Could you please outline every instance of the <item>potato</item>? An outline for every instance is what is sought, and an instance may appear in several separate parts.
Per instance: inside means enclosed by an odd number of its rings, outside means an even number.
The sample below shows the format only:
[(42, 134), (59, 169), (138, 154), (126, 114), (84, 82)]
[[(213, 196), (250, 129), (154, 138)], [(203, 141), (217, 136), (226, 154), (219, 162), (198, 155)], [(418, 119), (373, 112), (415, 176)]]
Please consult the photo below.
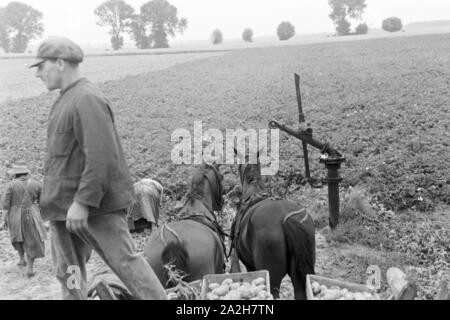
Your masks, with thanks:
[(227, 285), (229, 286), (235, 282), (230, 278), (229, 278), (227, 279), (222, 282), (222, 286)]
[(374, 296), (370, 293), (368, 292), (364, 292), (363, 294), (366, 298), (366, 300), (375, 300)]
[(259, 292), (257, 298), (258, 296), (259, 300), (266, 300), (268, 299), (270, 294), (266, 291), (261, 291)]
[(259, 294), (259, 292), (264, 291), (266, 290), (266, 286), (264, 285), (258, 285), (260, 286), (255, 286), (256, 295), (257, 294)]
[(260, 277), (260, 278), (255, 279), (252, 281), (252, 285), (256, 286), (257, 287), (261, 285), (265, 285), (266, 284), (266, 280), (264, 278)]
[(348, 292), (348, 293), (344, 295), (345, 300), (355, 300), (354, 295), (352, 292)]
[(325, 292), (329, 289), (324, 285), (322, 285), (320, 286), (321, 292), (321, 293)]
[(251, 287), (252, 286), (248, 286), (242, 285), (238, 290), (240, 294), (243, 299), (249, 299), (254, 297), (256, 295), (252, 292)]
[(220, 287), (221, 285), (217, 283), (212, 283), (207, 287), (212, 291)]
[(241, 295), (238, 291), (234, 290), (233, 290), (228, 293), (228, 294), (224, 296), (224, 300), (241, 300)]
[(320, 293), (319, 292), (318, 297), (323, 298), (326, 294), (327, 296), (327, 293), (329, 289), (325, 287), (321, 286)]
[(321, 290), (320, 285), (318, 282), (313, 282), (312, 285), (312, 290), (314, 295), (318, 295), (319, 294)]
[(230, 290), (228, 285), (223, 285), (218, 288), (214, 290), (213, 291), (212, 293), (220, 297), (222, 297), (226, 295)]
[(336, 289), (328, 289), (324, 297), (322, 298), (325, 300), (336, 300), (342, 296), (340, 292), (340, 290)]
[(241, 284), (237, 282), (235, 282), (230, 285), (230, 290), (236, 290), (241, 287)]
[(364, 294), (358, 292), (354, 294), (355, 298), (355, 300), (366, 300), (366, 296), (365, 298)]

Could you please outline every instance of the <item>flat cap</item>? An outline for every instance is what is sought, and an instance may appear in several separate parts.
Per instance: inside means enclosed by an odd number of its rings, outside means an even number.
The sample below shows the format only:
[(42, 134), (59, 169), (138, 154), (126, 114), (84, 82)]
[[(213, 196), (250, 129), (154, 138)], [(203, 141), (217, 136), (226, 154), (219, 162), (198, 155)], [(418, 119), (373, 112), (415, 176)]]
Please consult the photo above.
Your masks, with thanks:
[(71, 40), (67, 38), (61, 37), (51, 37), (42, 42), (38, 49), (37, 54), (36, 61), (29, 68), (37, 67), (47, 59), (62, 59), (74, 63), (81, 63), (84, 58), (84, 54), (82, 50), (76, 43)]

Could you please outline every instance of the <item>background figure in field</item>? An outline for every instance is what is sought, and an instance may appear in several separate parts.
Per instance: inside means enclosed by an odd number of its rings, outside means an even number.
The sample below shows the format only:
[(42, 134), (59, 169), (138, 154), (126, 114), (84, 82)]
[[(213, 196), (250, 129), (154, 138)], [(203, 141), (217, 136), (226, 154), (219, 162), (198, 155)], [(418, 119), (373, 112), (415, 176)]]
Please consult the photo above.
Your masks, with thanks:
[(141, 232), (148, 228), (151, 231), (153, 226), (158, 226), (159, 215), (164, 189), (160, 183), (152, 179), (144, 179), (134, 185), (134, 188), (137, 200), (128, 210), (127, 216), (128, 220), (128, 225), (131, 232)]
[(34, 268), (34, 260), (45, 256), (45, 242), (46, 237), (44, 225), (38, 205), (41, 191), (41, 184), (30, 176), (30, 172), (24, 162), (17, 162), (8, 173), (13, 179), (8, 185), (4, 194), (2, 204), (5, 217), (5, 226), (9, 229), (10, 237), (13, 247), (18, 251), (20, 260), (17, 266), (27, 266), (26, 274), (29, 278), (35, 275)]

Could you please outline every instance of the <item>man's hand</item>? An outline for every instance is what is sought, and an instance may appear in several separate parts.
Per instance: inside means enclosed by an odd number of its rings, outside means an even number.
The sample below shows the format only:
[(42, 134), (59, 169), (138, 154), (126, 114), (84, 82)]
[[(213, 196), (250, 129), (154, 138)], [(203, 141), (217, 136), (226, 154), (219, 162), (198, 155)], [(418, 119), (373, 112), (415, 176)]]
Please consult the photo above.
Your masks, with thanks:
[(67, 217), (66, 226), (69, 232), (75, 233), (76, 232), (88, 229), (88, 225), (87, 220), (88, 220), (89, 210), (87, 206), (74, 202), (69, 209)]

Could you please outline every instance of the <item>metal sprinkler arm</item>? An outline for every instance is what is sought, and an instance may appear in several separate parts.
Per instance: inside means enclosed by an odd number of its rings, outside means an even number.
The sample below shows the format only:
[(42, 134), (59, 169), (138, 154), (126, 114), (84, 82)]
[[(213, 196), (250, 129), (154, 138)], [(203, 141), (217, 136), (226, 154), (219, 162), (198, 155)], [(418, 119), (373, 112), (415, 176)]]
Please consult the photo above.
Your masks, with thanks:
[[(307, 145), (310, 145), (320, 150), (323, 155), (319, 161), (324, 164), (328, 172), (328, 177), (324, 180), (328, 183), (329, 206), (329, 214), (330, 212), (329, 224), (332, 229), (337, 228), (340, 213), (339, 184), (342, 180), (338, 171), (341, 167), (341, 164), (346, 160), (345, 157), (328, 143), (323, 143), (313, 138), (313, 131), (310, 127), (306, 130), (297, 130), (272, 120), (269, 124), (270, 129), (279, 129), (302, 141), (304, 155), (306, 178), (310, 184), (312, 181), (310, 175), (308, 153)], [(300, 85), (300, 77), (295, 73), (295, 80), (299, 114), (299, 121), (301, 125), (305, 120), (301, 98)]]
[(292, 128), (285, 125), (280, 124), (276, 121), (271, 121), (268, 126), (272, 129), (279, 129), (314, 147), (320, 150), (322, 154), (327, 154), (331, 158), (341, 158), (342, 154), (335, 149), (328, 143), (323, 143), (313, 138), (312, 133), (312, 129), (305, 130), (296, 130)]

